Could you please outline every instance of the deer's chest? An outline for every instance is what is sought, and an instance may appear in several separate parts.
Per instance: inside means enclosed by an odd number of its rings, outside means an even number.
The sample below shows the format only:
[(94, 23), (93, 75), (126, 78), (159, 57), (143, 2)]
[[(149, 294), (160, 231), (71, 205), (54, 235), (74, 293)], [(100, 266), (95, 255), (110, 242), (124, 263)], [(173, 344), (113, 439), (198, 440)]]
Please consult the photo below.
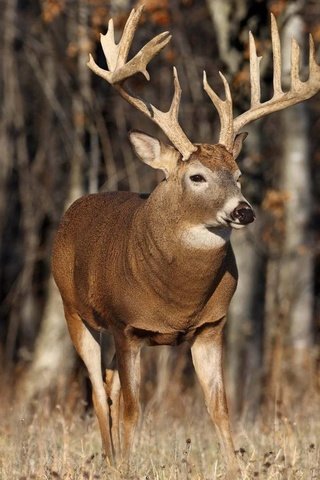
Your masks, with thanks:
[(236, 287), (237, 278), (236, 271), (229, 268), (222, 271), (204, 292), (199, 291), (196, 295), (191, 288), (190, 295), (185, 295), (185, 291), (176, 290), (175, 295), (172, 288), (169, 293), (162, 294), (158, 291), (145, 291), (141, 289), (137, 290), (135, 295), (123, 296), (121, 306), (121, 317), (126, 324), (125, 330), (144, 340), (147, 345), (177, 345), (185, 341), (191, 341), (197, 330), (205, 324), (214, 323), (226, 315), (232, 297)]

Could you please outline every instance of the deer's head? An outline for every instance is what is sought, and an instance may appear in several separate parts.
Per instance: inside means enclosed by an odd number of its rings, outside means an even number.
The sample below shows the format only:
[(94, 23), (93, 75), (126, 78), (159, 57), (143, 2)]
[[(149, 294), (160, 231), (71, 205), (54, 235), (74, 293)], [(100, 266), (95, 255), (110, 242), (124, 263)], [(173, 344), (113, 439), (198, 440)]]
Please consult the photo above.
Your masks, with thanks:
[(185, 209), (191, 208), (195, 220), (209, 228), (223, 226), (238, 228), (253, 221), (254, 215), (251, 207), (242, 195), (239, 180), (240, 173), (236, 160), (246, 134), (239, 132), (245, 125), (270, 113), (280, 110), (309, 98), (320, 90), (320, 68), (316, 62), (314, 43), (310, 35), (309, 80), (302, 82), (299, 76), (299, 47), (294, 39), (292, 43), (291, 70), (291, 90), (283, 93), (281, 82), (281, 49), (278, 29), (274, 16), (271, 16), (271, 30), (273, 51), (274, 73), (273, 81), (274, 89), (273, 97), (262, 104), (260, 100), (260, 90), (259, 65), (261, 58), (257, 56), (254, 37), (249, 33), (250, 57), (251, 109), (233, 119), (233, 106), (229, 85), (225, 77), (220, 73), (225, 88), (225, 100), (220, 99), (209, 85), (204, 71), (203, 85), (219, 114), (221, 125), (218, 145), (194, 144), (188, 139), (178, 122), (178, 114), (181, 92), (176, 69), (173, 69), (174, 83), (174, 94), (169, 112), (163, 112), (129, 93), (123, 86), (126, 79), (140, 72), (149, 80), (147, 65), (156, 54), (167, 45), (171, 38), (168, 32), (162, 33), (151, 40), (128, 62), (127, 57), (143, 8), (139, 7), (136, 11), (132, 9), (119, 44), (115, 44), (114, 37), (113, 23), (110, 19), (107, 35), (101, 36), (101, 42), (109, 70), (103, 70), (96, 64), (91, 55), (88, 65), (93, 71), (113, 85), (123, 98), (154, 121), (163, 131), (172, 143), (174, 147), (163, 144), (156, 139), (140, 132), (132, 132), (130, 136), (135, 149), (141, 159), (153, 167), (163, 170), (167, 178), (166, 188), (171, 188), (174, 196), (184, 200), (183, 204)]
[(141, 160), (152, 167), (163, 171), (166, 178), (165, 185), (161, 185), (164, 196), (169, 196), (173, 209), (176, 205), (180, 209), (182, 217), (187, 224), (202, 225), (208, 228), (221, 227), (229, 227), (240, 228), (254, 220), (253, 210), (242, 194), (240, 180), (241, 173), (235, 160), (241, 148), (242, 141), (247, 134), (239, 134), (234, 143), (232, 154), (222, 145), (214, 145), (202, 144), (196, 145), (197, 149), (192, 153), (187, 161), (183, 161), (180, 152), (173, 147), (165, 144), (157, 139), (138, 131), (132, 131), (130, 135), (131, 142)]

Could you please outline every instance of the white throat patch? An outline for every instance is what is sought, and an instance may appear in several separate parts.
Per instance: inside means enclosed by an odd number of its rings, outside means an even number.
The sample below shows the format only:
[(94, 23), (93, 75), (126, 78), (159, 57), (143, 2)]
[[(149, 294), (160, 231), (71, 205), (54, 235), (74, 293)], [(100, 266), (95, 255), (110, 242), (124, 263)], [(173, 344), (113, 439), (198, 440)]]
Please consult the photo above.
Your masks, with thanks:
[(223, 247), (230, 238), (231, 232), (231, 228), (225, 227), (216, 227), (209, 229), (204, 225), (198, 225), (187, 228), (182, 234), (181, 238), (183, 243), (187, 246), (192, 248), (205, 249), (210, 249), (219, 248)]

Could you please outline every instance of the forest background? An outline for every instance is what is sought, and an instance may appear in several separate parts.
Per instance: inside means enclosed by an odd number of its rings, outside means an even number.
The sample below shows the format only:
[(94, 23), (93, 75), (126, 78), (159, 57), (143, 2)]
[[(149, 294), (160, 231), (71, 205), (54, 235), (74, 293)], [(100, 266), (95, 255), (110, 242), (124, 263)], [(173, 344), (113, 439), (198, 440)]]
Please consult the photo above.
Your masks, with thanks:
[[(0, 35), (0, 89), (1, 107), (0, 130), (0, 380), (1, 416), (10, 423), (0, 433), (0, 449), (15, 429), (13, 405), (46, 405), (47, 412), (60, 405), (90, 411), (90, 392), (85, 371), (71, 345), (65, 324), (60, 297), (50, 275), (50, 253), (55, 232), (63, 212), (79, 196), (101, 190), (126, 190), (150, 192), (162, 177), (135, 158), (128, 140), (128, 130), (137, 128), (164, 139), (158, 128), (127, 104), (104, 82), (87, 68), (88, 53), (92, 52), (100, 65), (104, 62), (99, 40), (100, 31), (105, 33), (108, 19), (114, 17), (116, 31), (121, 31), (131, 8), (142, 3), (125, 0), (1, 0)], [(231, 306), (225, 338), (227, 391), (234, 422), (254, 422), (262, 417), (280, 420), (301, 414), (314, 415), (319, 425), (320, 248), (320, 94), (311, 100), (252, 124), (239, 163), (243, 176), (243, 191), (256, 210), (257, 221), (251, 226), (232, 235), (240, 276), (239, 286)], [(224, 71), (230, 83), (237, 113), (247, 109), (250, 101), (248, 54), (248, 30), (252, 31), (257, 41), (258, 53), (263, 56), (261, 70), (263, 99), (272, 97), (272, 71), (269, 12), (276, 14), (282, 37), (284, 86), (289, 87), (290, 38), (295, 35), (303, 49), (301, 76), (307, 79), (308, 31), (320, 46), (320, 3), (316, 0), (295, 1), (285, 0), (144, 0), (145, 11), (134, 42), (135, 52), (160, 31), (169, 30), (173, 36), (171, 43), (149, 66), (151, 83), (140, 76), (130, 84), (137, 94), (163, 110), (168, 108), (172, 94), (172, 65), (177, 67), (182, 88), (180, 116), (184, 130), (193, 142), (217, 142), (218, 120), (215, 110), (202, 88), (202, 70), (206, 70), (210, 83), (223, 92), (218, 70)], [(142, 392), (143, 405), (164, 403), (172, 395), (172, 405), (183, 395), (199, 396), (188, 350), (182, 346), (177, 349), (163, 347), (145, 350)], [(306, 442), (312, 450), (320, 448), (311, 439)]]

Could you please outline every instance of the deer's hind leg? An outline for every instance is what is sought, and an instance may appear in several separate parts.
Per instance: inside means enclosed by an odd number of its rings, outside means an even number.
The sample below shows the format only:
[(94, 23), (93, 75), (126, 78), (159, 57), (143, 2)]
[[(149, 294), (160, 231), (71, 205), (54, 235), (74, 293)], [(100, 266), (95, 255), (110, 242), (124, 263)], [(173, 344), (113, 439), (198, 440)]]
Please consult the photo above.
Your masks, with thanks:
[(78, 353), (86, 366), (92, 386), (92, 395), (95, 412), (98, 419), (104, 450), (109, 461), (113, 461), (113, 455), (110, 435), (109, 416), (109, 408), (101, 370), (101, 349), (99, 343), (77, 313), (69, 311), (65, 306), (65, 315), (72, 341)]
[(116, 355), (114, 355), (112, 362), (109, 368), (106, 369), (105, 374), (106, 390), (108, 398), (109, 409), (110, 417), (110, 424), (112, 445), (115, 458), (117, 460), (121, 457), (120, 440), (120, 406), (121, 388), (119, 374), (117, 364)]

